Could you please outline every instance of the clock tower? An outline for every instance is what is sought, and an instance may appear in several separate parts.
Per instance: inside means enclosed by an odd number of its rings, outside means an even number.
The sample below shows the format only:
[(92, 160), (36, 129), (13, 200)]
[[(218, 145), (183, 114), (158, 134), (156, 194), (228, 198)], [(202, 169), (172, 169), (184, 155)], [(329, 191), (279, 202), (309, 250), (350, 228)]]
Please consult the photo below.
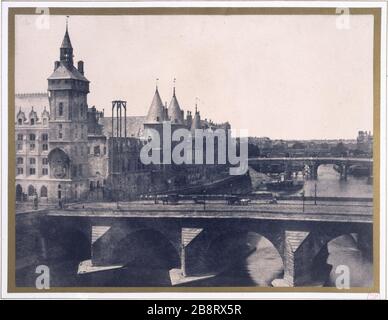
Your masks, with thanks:
[(50, 152), (48, 157), (50, 168), (50, 178), (52, 181), (52, 187), (57, 189), (56, 195), (59, 200), (74, 199), (79, 199), (85, 197), (88, 190), (88, 186), (87, 117), (88, 106), (87, 103), (87, 95), (89, 92), (89, 82), (84, 75), (84, 65), (83, 61), (79, 61), (77, 67), (74, 66), (73, 57), (73, 48), (70, 39), (67, 23), (66, 24), (66, 31), (60, 49), (60, 60), (54, 62), (54, 71), (48, 79), (48, 85), (50, 112), (49, 129), (49, 146)]

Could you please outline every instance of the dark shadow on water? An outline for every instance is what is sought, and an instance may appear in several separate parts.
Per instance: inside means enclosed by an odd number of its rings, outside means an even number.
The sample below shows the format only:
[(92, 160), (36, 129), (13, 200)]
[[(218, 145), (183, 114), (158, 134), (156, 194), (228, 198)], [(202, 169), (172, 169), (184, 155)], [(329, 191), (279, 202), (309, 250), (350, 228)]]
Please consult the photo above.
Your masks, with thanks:
[[(42, 264), (50, 267), (50, 287), (158, 287), (170, 287), (171, 283), (169, 271), (172, 268), (179, 268), (179, 263), (176, 256), (171, 255), (172, 259), (166, 264), (167, 252), (159, 252), (163, 246), (156, 245), (153, 250), (149, 248), (143, 252), (144, 256), (139, 255), (135, 257), (121, 268), (113, 270), (80, 275), (77, 272), (80, 260), (74, 258), (69, 260), (61, 259), (49, 259), (37, 258), (30, 266), (18, 269), (16, 273), (17, 286), (34, 287), (37, 275), (35, 271), (36, 266)], [(195, 281), (181, 285), (189, 287), (251, 286), (262, 287), (271, 286), (272, 280), (283, 277), (283, 268), (281, 259), (277, 251), (268, 240), (257, 234), (250, 233), (249, 237), (241, 236), (235, 238), (235, 243), (227, 248), (217, 245), (215, 252), (225, 252), (224, 256), (220, 257), (225, 267), (217, 269), (217, 275), (211, 278)], [(373, 276), (372, 262), (363, 257), (352, 237), (345, 235), (328, 242), (328, 246), (324, 246), (314, 259), (313, 276), (314, 280), (318, 280), (326, 286), (331, 287), (335, 286), (336, 275), (335, 270), (338, 265), (347, 265), (350, 269), (350, 287), (367, 287), (372, 284)], [(240, 254), (236, 254), (235, 248), (240, 249)], [(250, 245), (247, 247), (247, 238)], [(154, 257), (151, 262), (150, 257)]]

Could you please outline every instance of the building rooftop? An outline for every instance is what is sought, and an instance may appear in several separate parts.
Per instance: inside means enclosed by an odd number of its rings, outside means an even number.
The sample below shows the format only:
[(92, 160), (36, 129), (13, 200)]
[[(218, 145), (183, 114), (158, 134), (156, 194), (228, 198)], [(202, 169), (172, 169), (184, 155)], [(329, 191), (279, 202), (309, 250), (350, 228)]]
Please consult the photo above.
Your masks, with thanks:
[[(144, 116), (127, 116), (126, 122), (127, 132), (127, 137), (139, 137), (142, 135), (143, 131), (143, 125), (146, 121), (146, 117)], [(112, 135), (112, 117), (102, 117), (104, 118), (100, 118), (99, 123), (104, 126), (103, 127), (103, 134), (107, 136), (107, 137), (111, 137)], [(124, 135), (124, 127), (123, 130), (122, 134)], [(123, 119), (123, 125), (124, 123), (124, 117)], [(113, 120), (116, 121), (116, 119)]]
[(72, 79), (84, 81), (89, 82), (87, 78), (78, 71), (78, 69), (73, 66), (67, 67), (61, 62), (60, 63), (60, 64), (50, 76), (47, 80), (67, 79)]

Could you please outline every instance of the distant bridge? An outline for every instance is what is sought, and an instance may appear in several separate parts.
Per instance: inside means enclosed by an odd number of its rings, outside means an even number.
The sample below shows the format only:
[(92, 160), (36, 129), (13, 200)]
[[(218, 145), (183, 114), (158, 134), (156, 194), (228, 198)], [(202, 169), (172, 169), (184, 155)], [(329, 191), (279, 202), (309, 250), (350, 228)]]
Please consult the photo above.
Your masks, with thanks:
[[(366, 257), (372, 257), (373, 221), (373, 203), (356, 199), (352, 202), (332, 201), (321, 201), (316, 205), (312, 202), (293, 201), (287, 200), (272, 204), (265, 201), (255, 201), (247, 205), (229, 205), (221, 201), (208, 201), (204, 204), (196, 204), (187, 200), (175, 205), (155, 204), (151, 201), (122, 202), (118, 203), (84, 203), (73, 205), (66, 209), (47, 209), (37, 213), (29, 212), (16, 214), (18, 228), (24, 228), (24, 233), (19, 230), (17, 237), (24, 236), (29, 233), (28, 242), (33, 241), (34, 237), (31, 232), (35, 232), (35, 237), (39, 238), (37, 251), (71, 255), (75, 251), (86, 248), (77, 258), (84, 260), (78, 273), (92, 274), (96, 272), (134, 263), (139, 252), (144, 252), (151, 243), (135, 240), (145, 236), (156, 239), (156, 244), (171, 248), (171, 256), (177, 257), (171, 264), (171, 280), (173, 285), (197, 279), (216, 272), (208, 261), (217, 261), (226, 254), (218, 248), (236, 246), (236, 237), (247, 237), (252, 233), (260, 235), (270, 241), (283, 261), (284, 276), (273, 284), (281, 286), (296, 286), (311, 284), (315, 259), (328, 242), (342, 235), (350, 235)], [(236, 254), (249, 253), (252, 249), (248, 245), (233, 249)], [(17, 251), (21, 261), (31, 252)]]
[(348, 171), (349, 167), (353, 165), (367, 165), (370, 169), (370, 175), (372, 175), (373, 159), (371, 158), (356, 158), (334, 157), (276, 157), (270, 158), (257, 157), (253, 158), (249, 158), (247, 162), (251, 165), (258, 165), (279, 164), (284, 165), (286, 173), (290, 173), (292, 165), (301, 165), (308, 166), (310, 170), (311, 178), (316, 179), (318, 175), (318, 166), (326, 164), (333, 164), (339, 167), (340, 174), (340, 178), (345, 180), (347, 179)]

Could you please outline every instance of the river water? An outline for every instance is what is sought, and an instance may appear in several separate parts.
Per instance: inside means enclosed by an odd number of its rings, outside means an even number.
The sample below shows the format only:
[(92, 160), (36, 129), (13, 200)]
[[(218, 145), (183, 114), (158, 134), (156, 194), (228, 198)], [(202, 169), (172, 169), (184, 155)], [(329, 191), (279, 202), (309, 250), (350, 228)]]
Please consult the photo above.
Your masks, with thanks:
[[(282, 277), (283, 269), (282, 259), (277, 251), (267, 239), (256, 233), (250, 233), (242, 237), (233, 239), (233, 246), (240, 249), (247, 245), (251, 249), (245, 257), (237, 257), (232, 253), (234, 248), (224, 248), (228, 256), (223, 258), (226, 263), (216, 276), (208, 279), (195, 281), (185, 286), (270, 286), (274, 279)], [(103, 272), (93, 276), (77, 276), (76, 272), (79, 261), (68, 261), (64, 263), (60, 261), (46, 261), (51, 270), (52, 286), (171, 286), (169, 271), (171, 266), (166, 266), (165, 255), (158, 244), (158, 249), (152, 252), (152, 248), (146, 252), (147, 258), (155, 257), (153, 263), (135, 267), (129, 266), (113, 271)], [(336, 271), (337, 265), (345, 265), (349, 267), (350, 275), (350, 286), (355, 287), (366, 287), (372, 285), (372, 262), (363, 257), (352, 237), (345, 235), (329, 242), (326, 253), (316, 267), (315, 273), (320, 275), (320, 283), (325, 286), (335, 286)], [(317, 181), (309, 180), (305, 181), (304, 190), (306, 196), (313, 196), (317, 189), (317, 196), (372, 197), (372, 185), (367, 184), (367, 179), (349, 176), (347, 181), (341, 181), (338, 174), (331, 165), (323, 165), (319, 167)], [(33, 280), (36, 276), (33, 269), (28, 268), (17, 273), (18, 285), (32, 285)]]

